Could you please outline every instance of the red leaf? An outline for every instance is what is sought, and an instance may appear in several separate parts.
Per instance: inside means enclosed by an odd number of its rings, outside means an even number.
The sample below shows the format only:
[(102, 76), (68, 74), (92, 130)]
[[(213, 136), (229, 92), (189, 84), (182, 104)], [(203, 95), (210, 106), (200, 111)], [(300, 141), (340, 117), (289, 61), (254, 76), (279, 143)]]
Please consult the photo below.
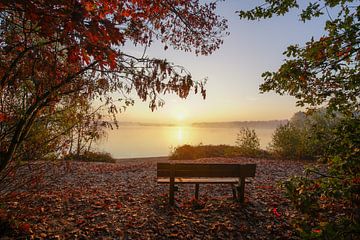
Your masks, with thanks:
[(82, 219), (79, 219), (77, 222), (78, 225), (80, 225), (84, 223), (86, 221)]
[(31, 233), (31, 231), (30, 227), (31, 227), (29, 223), (22, 223), (24, 224), (20, 224), (18, 228), (20, 231), (27, 233)]
[(0, 113), (0, 122), (4, 122), (8, 120), (7, 114), (6, 116), (4, 113)]
[(273, 212), (276, 217), (280, 217), (281, 215), (277, 210), (277, 208), (275, 208), (274, 207)]

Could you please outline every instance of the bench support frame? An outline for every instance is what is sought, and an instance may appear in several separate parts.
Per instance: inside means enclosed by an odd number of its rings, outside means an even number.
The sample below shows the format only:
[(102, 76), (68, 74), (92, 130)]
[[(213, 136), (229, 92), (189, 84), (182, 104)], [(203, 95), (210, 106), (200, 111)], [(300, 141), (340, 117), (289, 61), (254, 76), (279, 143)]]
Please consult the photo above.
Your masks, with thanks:
[(169, 183), (169, 205), (175, 205), (175, 192), (177, 188), (175, 184), (195, 184), (195, 199), (199, 200), (199, 188), (200, 184), (231, 184), (232, 191), (234, 199), (242, 203), (244, 202), (245, 182), (245, 177), (255, 177), (256, 164), (248, 164), (244, 165), (238, 164), (185, 164), (177, 163), (173, 164), (167, 163), (158, 163), (157, 176), (158, 174), (158, 183)]

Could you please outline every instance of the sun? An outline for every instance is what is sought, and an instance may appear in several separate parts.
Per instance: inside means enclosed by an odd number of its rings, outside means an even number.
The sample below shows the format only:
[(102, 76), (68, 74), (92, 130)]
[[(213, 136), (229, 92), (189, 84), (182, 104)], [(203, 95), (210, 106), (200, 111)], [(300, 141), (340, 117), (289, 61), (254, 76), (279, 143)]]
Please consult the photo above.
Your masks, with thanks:
[(186, 116), (184, 112), (177, 112), (176, 116), (176, 120), (179, 122), (181, 122), (185, 121), (186, 117)]
[(177, 125), (183, 125), (187, 124), (189, 115), (188, 109), (182, 104), (177, 104), (172, 108), (171, 113), (171, 115), (174, 123)]

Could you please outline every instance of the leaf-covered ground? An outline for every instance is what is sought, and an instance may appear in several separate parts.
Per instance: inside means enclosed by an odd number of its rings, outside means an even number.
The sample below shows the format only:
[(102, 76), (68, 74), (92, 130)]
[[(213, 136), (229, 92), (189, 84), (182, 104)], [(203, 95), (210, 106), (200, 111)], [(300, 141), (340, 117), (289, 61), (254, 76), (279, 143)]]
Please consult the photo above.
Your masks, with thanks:
[[(31, 181), (1, 200), (0, 213), (0, 238), (9, 239), (15, 238), (20, 239), (30, 238), (39, 239), (282, 239), (297, 238), (289, 222), (293, 214), (288, 203), (278, 185), (278, 181), (287, 179), (291, 175), (301, 175), (304, 165), (300, 162), (289, 161), (249, 159), (240, 158), (236, 159), (213, 158), (196, 160), (191, 162), (224, 162), (247, 163), (252, 162), (257, 164), (256, 176), (246, 185), (245, 203), (241, 204), (232, 200), (232, 192), (229, 185), (200, 185), (200, 197), (198, 202), (193, 200), (194, 185), (182, 185), (176, 193), (176, 207), (168, 207), (168, 185), (160, 185), (156, 183), (156, 161), (165, 159), (152, 159), (133, 161), (121, 161), (115, 164), (103, 163), (72, 163), (69, 169), (63, 165), (47, 165), (43, 167), (41, 181)], [(11, 181), (17, 181), (14, 175)]]

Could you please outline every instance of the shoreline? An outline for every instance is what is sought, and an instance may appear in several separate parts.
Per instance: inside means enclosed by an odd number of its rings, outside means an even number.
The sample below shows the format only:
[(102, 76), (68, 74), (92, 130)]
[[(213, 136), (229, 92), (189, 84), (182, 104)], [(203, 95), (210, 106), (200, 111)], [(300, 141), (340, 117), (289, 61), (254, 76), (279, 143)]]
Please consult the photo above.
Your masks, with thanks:
[(149, 161), (165, 161), (169, 160), (169, 156), (159, 156), (155, 157), (139, 157), (123, 158), (116, 158), (116, 163), (132, 162)]

